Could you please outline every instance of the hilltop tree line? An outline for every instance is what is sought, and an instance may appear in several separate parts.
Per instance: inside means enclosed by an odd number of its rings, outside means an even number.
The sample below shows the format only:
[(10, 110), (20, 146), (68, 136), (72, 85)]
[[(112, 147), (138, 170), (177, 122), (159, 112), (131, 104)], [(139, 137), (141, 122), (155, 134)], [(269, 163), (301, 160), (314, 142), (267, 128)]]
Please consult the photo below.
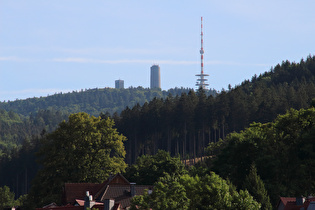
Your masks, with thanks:
[(291, 63), (287, 60), (281, 64), (276, 66), (270, 71), (245, 81), (240, 86), (231, 87), (227, 90), (222, 90), (215, 98), (211, 95), (207, 96), (202, 88), (196, 92), (192, 90), (187, 94), (182, 92), (181, 96), (175, 96), (169, 95), (166, 99), (160, 98), (154, 98), (152, 101), (144, 103), (141, 107), (139, 104), (131, 108), (127, 107), (119, 116), (113, 116), (119, 131), (128, 137), (126, 144), (127, 154), (127, 160), (131, 163), (135, 162), (136, 157), (142, 154), (155, 154), (159, 148), (170, 152), (172, 155), (179, 154), (183, 159), (199, 157), (204, 155), (204, 149), (210, 142), (217, 142), (220, 138), (224, 139), (227, 134), (235, 131), (239, 131), (249, 126), (251, 122), (258, 122), (265, 123), (274, 120), (279, 114), (283, 114), (290, 108), (299, 109), (309, 107), (315, 95), (315, 57), (309, 56), (305, 61), (303, 60), (299, 63)]
[[(45, 97), (36, 97), (23, 100), (19, 100), (4, 102), (0, 102), (0, 109), (3, 109), (7, 111), (11, 111), (26, 116), (37, 113), (38, 110), (45, 110), (50, 109), (62, 111), (64, 113), (72, 113), (85, 112), (92, 115), (97, 116), (101, 113), (107, 113), (112, 114), (116, 112), (119, 113), (128, 106), (131, 107), (138, 103), (142, 105), (143, 103), (151, 101), (154, 97), (161, 98), (165, 98), (170, 93), (174, 95), (179, 95), (184, 92), (188, 92), (192, 89), (184, 88), (176, 88), (166, 91), (162, 91), (158, 89), (152, 89), (139, 87), (135, 88), (131, 87), (127, 89), (102, 88), (88, 89), (79, 91), (75, 91), (67, 93), (57, 93), (53, 95)], [(210, 93), (215, 94), (216, 90), (211, 90)]]

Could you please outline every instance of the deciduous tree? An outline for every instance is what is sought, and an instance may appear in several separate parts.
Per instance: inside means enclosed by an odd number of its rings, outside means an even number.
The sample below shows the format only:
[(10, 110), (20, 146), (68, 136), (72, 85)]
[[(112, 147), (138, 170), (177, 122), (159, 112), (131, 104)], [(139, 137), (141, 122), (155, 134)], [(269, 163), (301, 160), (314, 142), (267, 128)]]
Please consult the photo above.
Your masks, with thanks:
[(0, 187), (0, 210), (2, 210), (6, 207), (13, 207), (15, 202), (14, 199), (15, 194), (12, 192), (11, 192), (9, 187), (5, 186), (4, 187)]
[(260, 204), (254, 200), (252, 196), (246, 191), (237, 192), (233, 186), (212, 172), (206, 176), (200, 177), (196, 176), (192, 177), (186, 174), (181, 176), (172, 176), (168, 175), (159, 179), (159, 181), (155, 183), (152, 194), (147, 193), (141, 196), (136, 196), (132, 201), (132, 209), (137, 209), (137, 208), (145, 210), (150, 209), (210, 209), (238, 209), (242, 210), (253, 209), (260, 209)]
[(136, 164), (132, 165), (126, 169), (125, 177), (130, 181), (138, 183), (136, 184), (153, 185), (161, 176), (162, 178), (165, 174), (176, 175), (181, 175), (187, 173), (184, 165), (181, 161), (179, 157), (171, 157), (169, 153), (160, 149), (156, 155), (144, 155), (137, 158)]
[(61, 123), (55, 132), (50, 134), (43, 140), (39, 155), (39, 161), (43, 167), (36, 176), (30, 194), (30, 200), (36, 201), (38, 205), (46, 204), (52, 202), (59, 202), (61, 197), (61, 192), (63, 184), (67, 182), (101, 182), (105, 180), (110, 173), (124, 172), (126, 165), (124, 161), (125, 151), (123, 143), (126, 139), (123, 135), (119, 134), (114, 127), (114, 122), (108, 118), (104, 119), (99, 118), (83, 113), (69, 115), (69, 120)]

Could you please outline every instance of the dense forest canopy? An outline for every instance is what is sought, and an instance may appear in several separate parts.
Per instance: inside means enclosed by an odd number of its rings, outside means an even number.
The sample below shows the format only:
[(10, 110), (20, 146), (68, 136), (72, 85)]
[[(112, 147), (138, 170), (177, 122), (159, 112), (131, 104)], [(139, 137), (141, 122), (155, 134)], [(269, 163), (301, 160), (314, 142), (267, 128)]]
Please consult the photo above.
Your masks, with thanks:
[(57, 126), (60, 122), (68, 117), (68, 114), (55, 110), (51, 109), (45, 110), (39, 110), (38, 112), (27, 117), (16, 113), (12, 111), (6, 111), (2, 109), (0, 111), (0, 157), (5, 154), (9, 154), (11, 150), (15, 149), (18, 150), (21, 146), (23, 142), (33, 139), (39, 136), (44, 132), (51, 132), (56, 129)]
[[(119, 113), (128, 106), (131, 107), (137, 104), (142, 104), (151, 100), (154, 98), (165, 98), (169, 95), (177, 95), (186, 92), (188, 93), (191, 89), (185, 88), (176, 88), (166, 91), (146, 89), (139, 87), (138, 88), (118, 89), (107, 88), (101, 89), (91, 89), (83, 91), (83, 90), (65, 94), (61, 93), (46, 97), (34, 98), (4, 102), (0, 102), (0, 158), (5, 152), (6, 154), (14, 148), (18, 149), (24, 140), (38, 136), (43, 130), (46, 132), (52, 132), (60, 122), (68, 118), (69, 114), (73, 113), (84, 112), (98, 117), (102, 112), (108, 116), (114, 113)], [(209, 94), (216, 94), (216, 91), (211, 90), (206, 93)]]
[(142, 106), (138, 105), (132, 108), (128, 108), (122, 111), (120, 116), (115, 116), (115, 121), (120, 132), (127, 136), (128, 140), (126, 143), (127, 155), (127, 160), (131, 163), (135, 162), (136, 157), (142, 154), (154, 154), (160, 149), (168, 151), (173, 155), (180, 154), (183, 159), (190, 157), (204, 156), (204, 149), (210, 142), (216, 142), (221, 138), (234, 131), (239, 131), (247, 127), (253, 122), (258, 122), (265, 123), (273, 120), (280, 114), (284, 114), (289, 108), (299, 109), (309, 107), (315, 95), (315, 57), (308, 57), (305, 62), (303, 59), (300, 63), (292, 63), (285, 61), (275, 67), (270, 71), (258, 76), (254, 75), (251, 81), (247, 80), (240, 85), (226, 91), (222, 91), (215, 98), (211, 95), (207, 96), (203, 90), (191, 91), (188, 94), (184, 93), (179, 97), (155, 98)]
[[(209, 155), (216, 155), (216, 161), (210, 161), (206, 169), (207, 173), (213, 170), (221, 176), (230, 180), (238, 189), (242, 189), (254, 180), (262, 180), (274, 205), (279, 196), (291, 196), (314, 193), (315, 187), (307, 183), (311, 181), (311, 175), (308, 170), (313, 171), (312, 167), (314, 148), (313, 141), (314, 109), (309, 107), (315, 105), (315, 56), (309, 56), (306, 60), (302, 59), (299, 64), (284, 61), (267, 72), (258, 76), (254, 75), (251, 80), (246, 80), (239, 85), (222, 91), (215, 96), (203, 90), (178, 89), (177, 93), (160, 91), (138, 88), (122, 90), (110, 89), (95, 89), (65, 94), (57, 94), (53, 96), (8, 102), (1, 102), (0, 107), (0, 170), (17, 176), (7, 176), (3, 173), (0, 174), (0, 186), (8, 185), (14, 192), (16, 197), (29, 191), (31, 181), (34, 177), (38, 169), (35, 154), (39, 149), (43, 138), (56, 129), (59, 123), (68, 118), (69, 114), (81, 111), (106, 119), (109, 115), (114, 121), (116, 130), (128, 138), (125, 143), (126, 153), (126, 163), (133, 164), (140, 155), (155, 155), (160, 150), (164, 150), (183, 159), (202, 157)], [(103, 106), (103, 99), (107, 102), (110, 97), (114, 106), (110, 108)], [(205, 172), (205, 168), (196, 170), (199, 175)], [(239, 181), (247, 179), (247, 184)], [(107, 98), (102, 99), (104, 93)], [(288, 112), (292, 108), (296, 109)]]
[(278, 116), (273, 122), (265, 123), (254, 123), (248, 128), (238, 133), (232, 133), (228, 135), (224, 141), (224, 149), (219, 152), (215, 161), (211, 163), (209, 170), (213, 170), (221, 176), (230, 180), (239, 188), (243, 188), (247, 177), (253, 164), (257, 169), (257, 173), (263, 181), (273, 204), (276, 204), (280, 196), (292, 196), (290, 197), (314, 195), (315, 191), (315, 187), (313, 175), (315, 171), (314, 163), (315, 159), (315, 107), (311, 108), (298, 110), (290, 109), (286, 114)]

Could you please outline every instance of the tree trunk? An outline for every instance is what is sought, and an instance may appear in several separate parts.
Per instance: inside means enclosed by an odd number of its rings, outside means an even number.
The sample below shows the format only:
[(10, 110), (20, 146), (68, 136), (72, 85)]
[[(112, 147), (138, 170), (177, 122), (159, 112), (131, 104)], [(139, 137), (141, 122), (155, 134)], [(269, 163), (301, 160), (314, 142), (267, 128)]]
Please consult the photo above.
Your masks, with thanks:
[(210, 144), (211, 140), (211, 128), (209, 126), (209, 132), (208, 145)]
[(222, 131), (223, 135), (222, 133), (222, 139), (226, 138), (225, 137), (224, 128), (224, 123), (222, 123)]
[(186, 150), (186, 146), (187, 134), (186, 121), (185, 121), (184, 136), (183, 151), (183, 159), (185, 159)]
[(136, 131), (135, 133), (135, 137), (134, 140), (135, 138), (134, 147), (134, 152), (133, 150), (134, 156), (134, 160), (131, 162), (135, 163), (137, 157), (136, 153), (137, 155), (137, 140)]
[(171, 147), (170, 134), (170, 129), (168, 125), (167, 138), (167, 151), (171, 153)]
[(194, 163), (195, 165), (196, 151), (196, 139), (194, 134), (193, 148), (193, 153)]

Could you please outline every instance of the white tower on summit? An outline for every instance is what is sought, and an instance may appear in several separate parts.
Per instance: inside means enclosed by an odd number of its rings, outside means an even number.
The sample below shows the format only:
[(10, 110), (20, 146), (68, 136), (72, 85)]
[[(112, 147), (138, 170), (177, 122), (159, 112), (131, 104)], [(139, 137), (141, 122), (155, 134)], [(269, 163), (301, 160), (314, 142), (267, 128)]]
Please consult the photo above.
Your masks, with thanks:
[(206, 74), (204, 74), (204, 68), (203, 70), (204, 65), (204, 61), (203, 56), (204, 52), (203, 45), (203, 25), (202, 23), (203, 19), (201, 16), (201, 47), (200, 51), (201, 57), (201, 72), (200, 74), (196, 74), (196, 75), (198, 78), (196, 84), (196, 85), (198, 89), (200, 88), (207, 89), (206, 85), (207, 86), (210, 85), (205, 82), (209, 79), (204, 78), (210, 75)]

